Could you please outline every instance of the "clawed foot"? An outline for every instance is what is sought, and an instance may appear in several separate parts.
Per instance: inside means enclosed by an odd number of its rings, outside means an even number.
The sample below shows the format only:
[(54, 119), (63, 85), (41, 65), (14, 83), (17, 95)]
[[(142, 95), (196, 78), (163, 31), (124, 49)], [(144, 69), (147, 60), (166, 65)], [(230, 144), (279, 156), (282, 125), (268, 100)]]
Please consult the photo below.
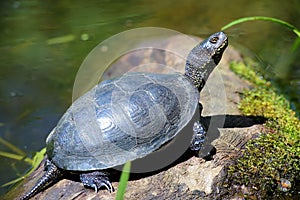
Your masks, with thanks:
[(205, 127), (204, 129), (203, 125), (198, 122), (195, 122), (193, 128), (193, 137), (190, 147), (191, 150), (196, 151), (200, 151), (202, 147), (205, 140), (206, 134)]
[(114, 189), (106, 174), (102, 172), (98, 171), (93, 171), (95, 172), (80, 174), (80, 179), (84, 186), (94, 188), (95, 192), (99, 192), (98, 191), (101, 187), (105, 187), (109, 192), (114, 192)]

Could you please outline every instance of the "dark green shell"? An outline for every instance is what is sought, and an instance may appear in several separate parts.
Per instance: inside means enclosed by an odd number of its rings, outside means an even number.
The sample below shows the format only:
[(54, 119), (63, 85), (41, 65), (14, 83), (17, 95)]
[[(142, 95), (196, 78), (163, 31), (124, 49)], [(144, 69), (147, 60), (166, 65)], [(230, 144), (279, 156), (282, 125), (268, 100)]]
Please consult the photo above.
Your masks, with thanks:
[(84, 171), (109, 168), (123, 164), (129, 160), (134, 160), (145, 156), (160, 148), (164, 144), (173, 138), (190, 121), (194, 114), (199, 100), (199, 92), (183, 74), (156, 74), (136, 72), (130, 72), (118, 78), (103, 82), (98, 85), (74, 102), (59, 122), (57, 126), (47, 138), (47, 153), (50, 160), (57, 166), (63, 169)]

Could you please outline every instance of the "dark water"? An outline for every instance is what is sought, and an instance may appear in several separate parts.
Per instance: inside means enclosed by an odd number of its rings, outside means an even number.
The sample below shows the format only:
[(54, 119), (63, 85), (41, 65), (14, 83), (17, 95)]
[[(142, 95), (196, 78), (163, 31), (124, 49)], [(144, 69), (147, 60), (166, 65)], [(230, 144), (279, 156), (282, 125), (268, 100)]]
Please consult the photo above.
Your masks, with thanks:
[[(274, 17), (282, 19), (300, 28), (300, 2), (296, 0), (290, 0), (283, 3), (269, 0), (261, 1), (215, 1), (207, 0), (143, 1), (100, 1), (80, 2), (75, 4), (70, 1), (7, 1), (0, 2), (0, 25), (1, 29), (0, 40), (0, 137), (17, 146), (30, 156), (34, 152), (44, 147), (46, 137), (71, 102), (73, 82), (80, 64), (88, 53), (103, 40), (122, 31), (134, 28), (148, 26), (169, 28), (183, 33), (204, 37), (218, 30), (223, 26), (233, 20), (241, 17), (259, 15)], [(299, 113), (300, 109), (300, 48), (292, 53), (290, 49), (296, 37), (290, 30), (273, 23), (257, 21), (239, 25), (227, 30), (231, 44), (235, 46), (245, 54), (258, 60), (261, 65), (258, 69), (263, 75), (273, 81), (280, 91), (290, 99), (292, 108)], [(0, 157), (0, 186), (22, 174), (29, 167), (22, 162)], [(8, 148), (0, 144), (0, 151), (12, 152)], [(50, 40), (52, 38), (60, 38), (62, 42)], [(4, 193), (8, 188), (1, 188), (0, 193)]]

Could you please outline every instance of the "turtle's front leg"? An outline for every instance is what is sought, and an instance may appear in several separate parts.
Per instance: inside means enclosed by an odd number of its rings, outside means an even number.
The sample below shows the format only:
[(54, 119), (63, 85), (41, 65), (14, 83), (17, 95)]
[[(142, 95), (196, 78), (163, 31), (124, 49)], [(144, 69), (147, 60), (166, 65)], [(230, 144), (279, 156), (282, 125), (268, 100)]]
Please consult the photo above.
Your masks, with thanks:
[[(205, 142), (206, 133), (207, 133), (205, 128), (201, 123), (200, 121), (196, 121), (193, 126), (193, 137), (191, 142), (190, 149), (193, 151), (199, 152), (200, 151), (202, 147), (204, 142)], [(200, 119), (201, 117), (202, 109), (203, 109), (202, 105), (203, 104), (199, 103), (199, 107)]]
[(202, 147), (204, 142), (205, 142), (206, 132), (204, 126), (199, 122), (195, 122), (193, 126), (193, 137), (191, 142), (190, 149), (194, 151), (200, 151)]

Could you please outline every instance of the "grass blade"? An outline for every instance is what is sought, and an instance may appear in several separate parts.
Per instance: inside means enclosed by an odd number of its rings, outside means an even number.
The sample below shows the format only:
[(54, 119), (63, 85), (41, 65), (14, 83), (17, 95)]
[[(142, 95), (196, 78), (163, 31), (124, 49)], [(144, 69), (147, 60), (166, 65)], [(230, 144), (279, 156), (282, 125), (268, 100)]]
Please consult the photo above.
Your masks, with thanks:
[[(23, 176), (8, 182), (0, 186), (0, 188), (6, 187), (16, 183), (23, 180), (23, 178), (24, 180), (26, 176), (25, 175)], [(31, 172), (27, 174), (29, 174), (33, 171), (29, 171)]]
[(24, 156), (26, 156), (26, 153), (14, 145), (12, 144), (0, 137), (0, 144), (1, 144), (5, 146), (11, 150), (19, 155)]
[(233, 26), (244, 22), (249, 21), (261, 20), (274, 22), (284, 26), (290, 29), (299, 37), (300, 37), (300, 29), (299, 31), (296, 27), (289, 23), (282, 20), (270, 17), (260, 16), (251, 16), (253, 17), (248, 17), (240, 18), (229, 23), (221, 28), (221, 30), (223, 30), (228, 29), (228, 28)]
[[(31, 158), (30, 160), (32, 167), (26, 174), (18, 178), (4, 184), (0, 186), (0, 188), (9, 186), (10, 185), (14, 184), (24, 179), (28, 176), (37, 168), (44, 158), (44, 156), (46, 152), (46, 148), (43, 148), (41, 151), (37, 152), (36, 153), (32, 161)], [(30, 159), (29, 158), (25, 158), (25, 160), (26, 162), (26, 159)], [(5, 151), (4, 153), (6, 153)]]
[(117, 193), (116, 200), (122, 200), (124, 199), (124, 195), (126, 190), (127, 184), (129, 178), (131, 165), (131, 164), (130, 160), (129, 162), (125, 163), (125, 165), (124, 165), (120, 179), (120, 184), (119, 184)]
[(16, 160), (28, 162), (26, 163), (29, 163), (31, 166), (33, 162), (30, 158), (24, 156), (11, 153), (0, 151), (0, 156)]

